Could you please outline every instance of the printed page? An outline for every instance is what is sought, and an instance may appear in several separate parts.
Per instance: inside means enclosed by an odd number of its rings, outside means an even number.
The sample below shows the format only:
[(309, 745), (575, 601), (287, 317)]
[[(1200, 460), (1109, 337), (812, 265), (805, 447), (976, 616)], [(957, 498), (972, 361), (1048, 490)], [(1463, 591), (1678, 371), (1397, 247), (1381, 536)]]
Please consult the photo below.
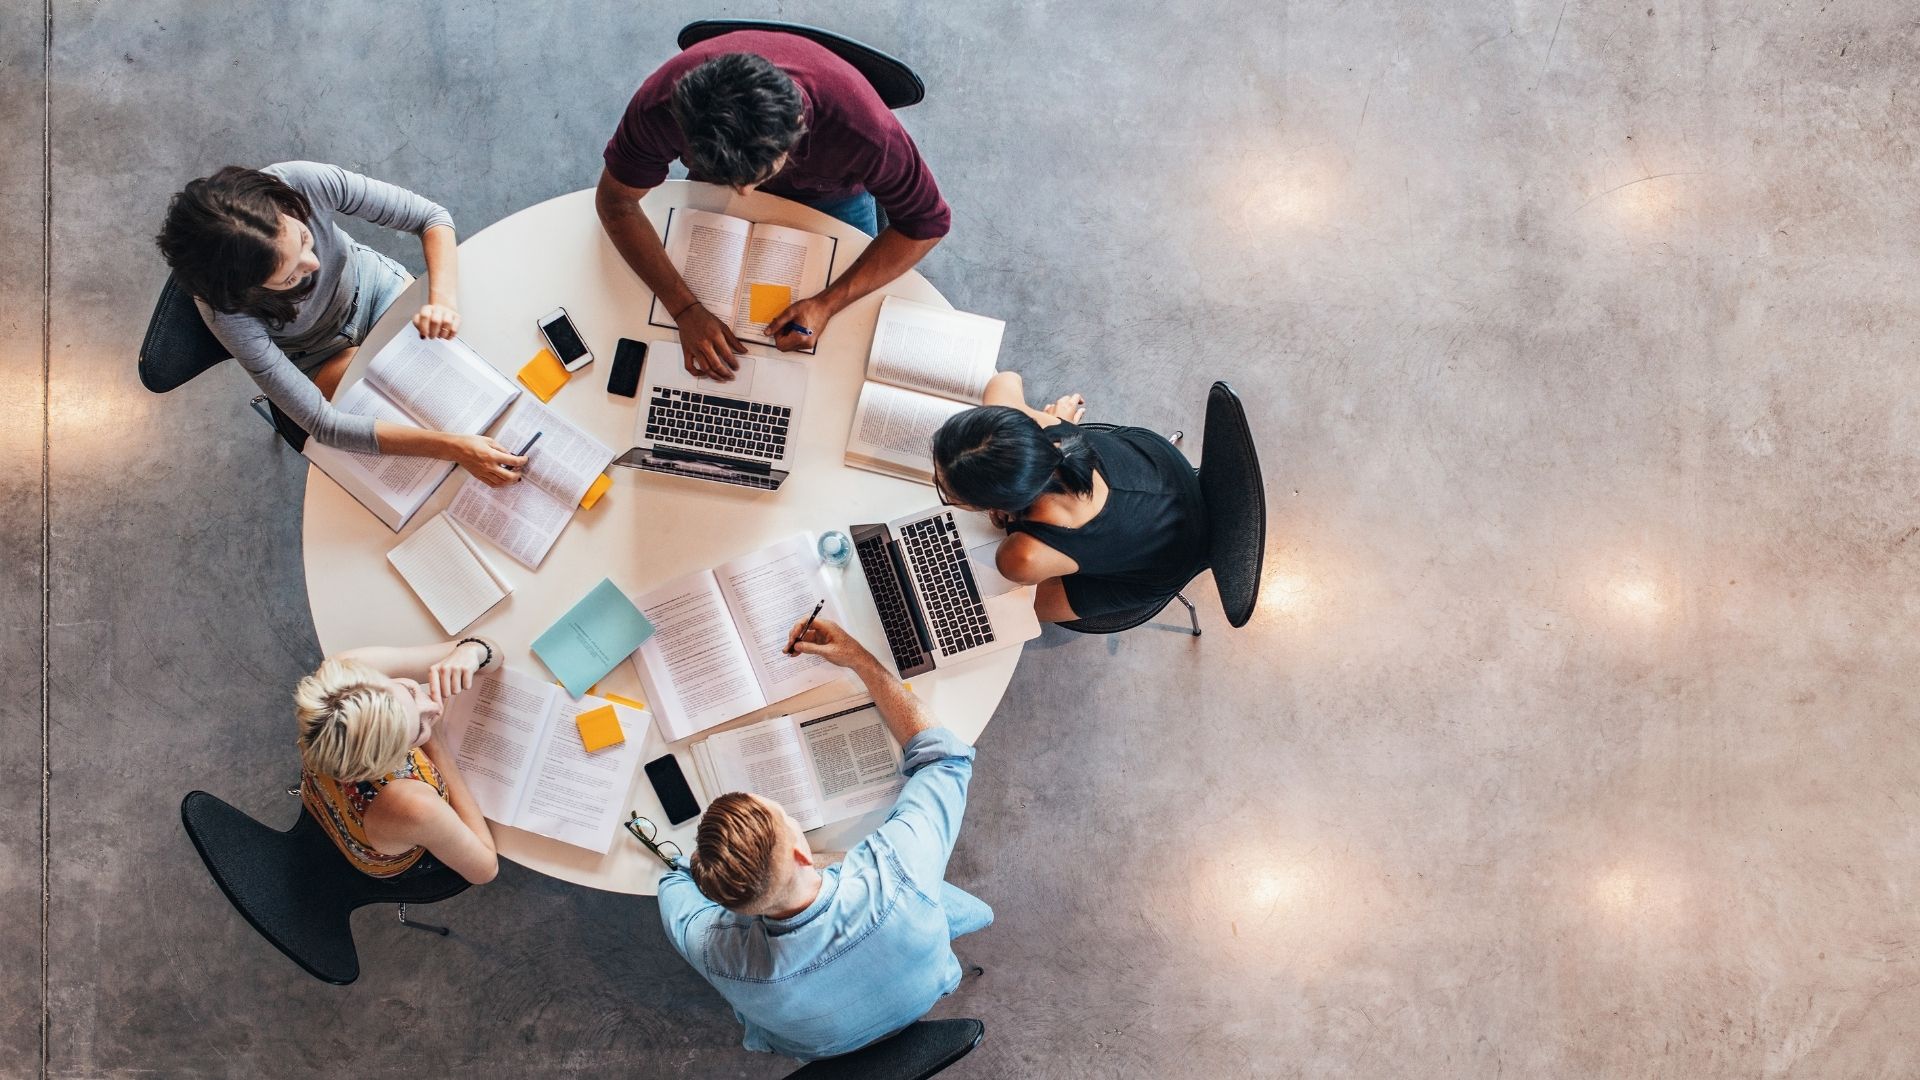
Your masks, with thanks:
[(667, 741), (677, 741), (766, 705), (752, 666), (712, 571), (703, 571), (634, 599), (656, 631), (636, 652), (633, 661), (649, 695), (647, 699)]
[(540, 487), (565, 504), (577, 506), (595, 478), (601, 474), (615, 455), (612, 449), (529, 394), (511, 408), (493, 440), (515, 453), (539, 432), (541, 438), (531, 447), (521, 483)]
[(525, 784), (523, 798), (511, 825), (602, 854), (612, 846), (647, 736), (648, 714), (622, 706), (614, 706), (626, 739), (621, 744), (591, 753), (584, 748), (576, 721), (577, 714), (609, 704), (603, 699), (587, 696), (575, 702), (562, 696), (538, 749), (538, 756)]
[(446, 513), (459, 523), (490, 540), (528, 569), (537, 569), (572, 516), (577, 502), (565, 503), (525, 480), (498, 488), (490, 487), (476, 477), (467, 476)]
[[(741, 339), (770, 345), (774, 338), (764, 332), (768, 321), (789, 303), (817, 294), (826, 286), (836, 245), (831, 237), (777, 225), (754, 224), (746, 250), (732, 317), (734, 333)], [(754, 311), (755, 286), (785, 289), (785, 303), (769, 303), (759, 312)], [(822, 328), (810, 327), (817, 335)]]
[(519, 391), (464, 341), (422, 338), (411, 328), (402, 330), (371, 360), (366, 377), (411, 414), (417, 423), (443, 432), (478, 434), (487, 428)]
[[(310, 440), (302, 453), (396, 532), (417, 512), (453, 468), (452, 462), (426, 457), (353, 453)], [(342, 393), (333, 405), (342, 411), (409, 427), (419, 426), (396, 405), (364, 378)]]
[(874, 702), (862, 701), (855, 703), (841, 702), (793, 717), (808, 748), (819, 795), (823, 823), (832, 823), (892, 804), (906, 779), (899, 771), (903, 758)]
[(459, 632), (505, 597), (510, 590), (444, 512), (435, 516), (388, 553), (388, 559), (449, 635)]
[(978, 405), (988, 381), (993, 377), (1005, 325), (1003, 321), (964, 312), (941, 309), (890, 295), (883, 300), (869, 356), (868, 378)]
[[(692, 293), (707, 310), (723, 320), (733, 311), (752, 224), (744, 219), (684, 207), (671, 209), (664, 249)], [(656, 296), (650, 318), (652, 324), (671, 328), (676, 324)]]
[(782, 716), (716, 734), (705, 740), (719, 793), (742, 791), (758, 795), (780, 804), (805, 830), (824, 825), (805, 746), (791, 717)]
[(453, 699), (441, 724), (455, 746), (455, 760), (485, 817), (512, 826), (530, 763), (560, 692), (559, 688), (530, 674), (505, 669), (479, 676), (468, 690)]
[(851, 426), (845, 458), (848, 465), (931, 484), (934, 470), (930, 442), (941, 425), (950, 417), (970, 406), (951, 400), (881, 383), (865, 382), (862, 388)]
[(820, 600), (826, 599), (820, 617), (844, 624), (846, 620), (825, 575), (811, 535), (800, 534), (721, 565), (714, 572), (766, 702), (770, 704), (823, 684), (844, 680), (843, 670), (816, 656), (785, 653), (788, 635), (795, 623), (806, 618)]

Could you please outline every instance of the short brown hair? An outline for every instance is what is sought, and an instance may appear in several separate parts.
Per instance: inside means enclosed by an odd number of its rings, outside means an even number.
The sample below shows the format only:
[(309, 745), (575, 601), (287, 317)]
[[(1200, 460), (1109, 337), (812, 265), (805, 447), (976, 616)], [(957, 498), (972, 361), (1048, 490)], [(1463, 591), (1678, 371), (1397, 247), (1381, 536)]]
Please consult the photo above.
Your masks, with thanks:
[(696, 849), (690, 861), (690, 873), (703, 895), (729, 909), (744, 910), (762, 898), (772, 883), (775, 855), (785, 836), (779, 819), (767, 806), (746, 793), (731, 792), (713, 800), (705, 811), (696, 833)]

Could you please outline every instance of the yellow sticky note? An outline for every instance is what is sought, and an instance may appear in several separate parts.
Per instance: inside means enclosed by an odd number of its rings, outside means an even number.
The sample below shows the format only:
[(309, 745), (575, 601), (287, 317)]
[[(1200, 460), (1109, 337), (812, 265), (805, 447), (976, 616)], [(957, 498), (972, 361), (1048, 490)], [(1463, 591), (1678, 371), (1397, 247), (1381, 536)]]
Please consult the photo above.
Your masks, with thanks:
[(603, 706), (598, 708), (578, 713), (576, 720), (584, 747), (589, 752), (595, 752), (625, 742), (625, 735), (613, 706)]
[(602, 695), (606, 700), (638, 710), (644, 711), (647, 707), (644, 702), (616, 694), (608, 693)]
[(525, 385), (544, 403), (549, 402), (571, 376), (550, 349), (542, 348), (538, 354), (519, 371), (517, 377)]
[(749, 319), (755, 324), (764, 326), (781, 314), (793, 301), (792, 288), (786, 285), (759, 283), (751, 283), (750, 287)]
[(581, 510), (589, 510), (594, 506), (611, 486), (611, 478), (605, 474), (603, 474), (595, 478), (578, 505)]

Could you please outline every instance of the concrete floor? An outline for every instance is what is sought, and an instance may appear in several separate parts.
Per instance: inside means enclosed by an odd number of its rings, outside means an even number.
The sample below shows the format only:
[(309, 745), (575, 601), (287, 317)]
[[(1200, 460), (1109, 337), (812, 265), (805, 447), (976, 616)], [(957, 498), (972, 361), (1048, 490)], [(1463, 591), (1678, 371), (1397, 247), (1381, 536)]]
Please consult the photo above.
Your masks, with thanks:
[[(1052, 635), (1030, 648), (981, 753), (954, 878), (995, 905), (999, 921), (960, 950), (990, 969), (936, 1011), (983, 1018), (988, 1037), (954, 1077), (1902, 1077), (1920, 1075), (1920, 752), (1913, 735), (1920, 601), (1920, 367), (1914, 363), (1920, 19), (1903, 3), (1290, 2), (635, 5), (607, 3), (385, 5), (53, 0), (50, 14), (25, 1), (0, 6), (0, 447), (0, 821), (0, 1077), (782, 1076), (788, 1064), (739, 1050), (737, 1024), (664, 944), (653, 903), (562, 886), (517, 868), (436, 910), (459, 928), (444, 942), (362, 912), (363, 980), (347, 991), (310, 982), (255, 938), (212, 888), (178, 827), (179, 796), (201, 786), (273, 821), (290, 820), (287, 690), (317, 659), (299, 558), (301, 467), (245, 409), (245, 377), (223, 369), (164, 399), (139, 388), (132, 359), (164, 269), (150, 243), (168, 192), (224, 163), (324, 158), (432, 193), (469, 233), (524, 205), (590, 184), (619, 107), (692, 16), (780, 16), (849, 30), (912, 61), (932, 93), (905, 116), (955, 207), (955, 231), (923, 268), (957, 305), (1010, 320), (1003, 357), (1043, 393), (1087, 392), (1097, 418), (1196, 430), (1206, 385), (1228, 377), (1248, 401), (1267, 467), (1272, 529), (1264, 607), (1248, 630), (1228, 632), (1204, 584), (1205, 638), (1145, 629), (1109, 641)], [(42, 767), (50, 769), (47, 846), (39, 832)], [(417, 269), (417, 245), (369, 234)]]

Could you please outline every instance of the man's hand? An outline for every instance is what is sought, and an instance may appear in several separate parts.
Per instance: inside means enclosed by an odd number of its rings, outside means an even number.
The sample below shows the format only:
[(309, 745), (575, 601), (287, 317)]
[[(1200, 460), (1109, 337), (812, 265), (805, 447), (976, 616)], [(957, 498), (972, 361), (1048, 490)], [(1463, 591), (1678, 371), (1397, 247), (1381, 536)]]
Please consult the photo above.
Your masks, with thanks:
[(735, 357), (746, 351), (728, 326), (696, 301), (681, 313), (677, 321), (686, 370), (693, 375), (709, 377), (721, 381), (731, 381), (740, 364)]
[[(764, 332), (772, 339), (779, 351), (796, 351), (814, 347), (826, 325), (837, 312), (837, 308), (821, 294), (801, 300), (789, 306), (767, 325)], [(805, 334), (799, 330), (784, 331), (790, 323), (806, 330)]]
[(840, 667), (851, 668), (864, 662), (875, 663), (872, 654), (841, 626), (827, 619), (815, 618), (803, 637), (801, 633), (805, 620), (796, 623), (790, 631), (788, 648), (799, 653), (819, 656)]

